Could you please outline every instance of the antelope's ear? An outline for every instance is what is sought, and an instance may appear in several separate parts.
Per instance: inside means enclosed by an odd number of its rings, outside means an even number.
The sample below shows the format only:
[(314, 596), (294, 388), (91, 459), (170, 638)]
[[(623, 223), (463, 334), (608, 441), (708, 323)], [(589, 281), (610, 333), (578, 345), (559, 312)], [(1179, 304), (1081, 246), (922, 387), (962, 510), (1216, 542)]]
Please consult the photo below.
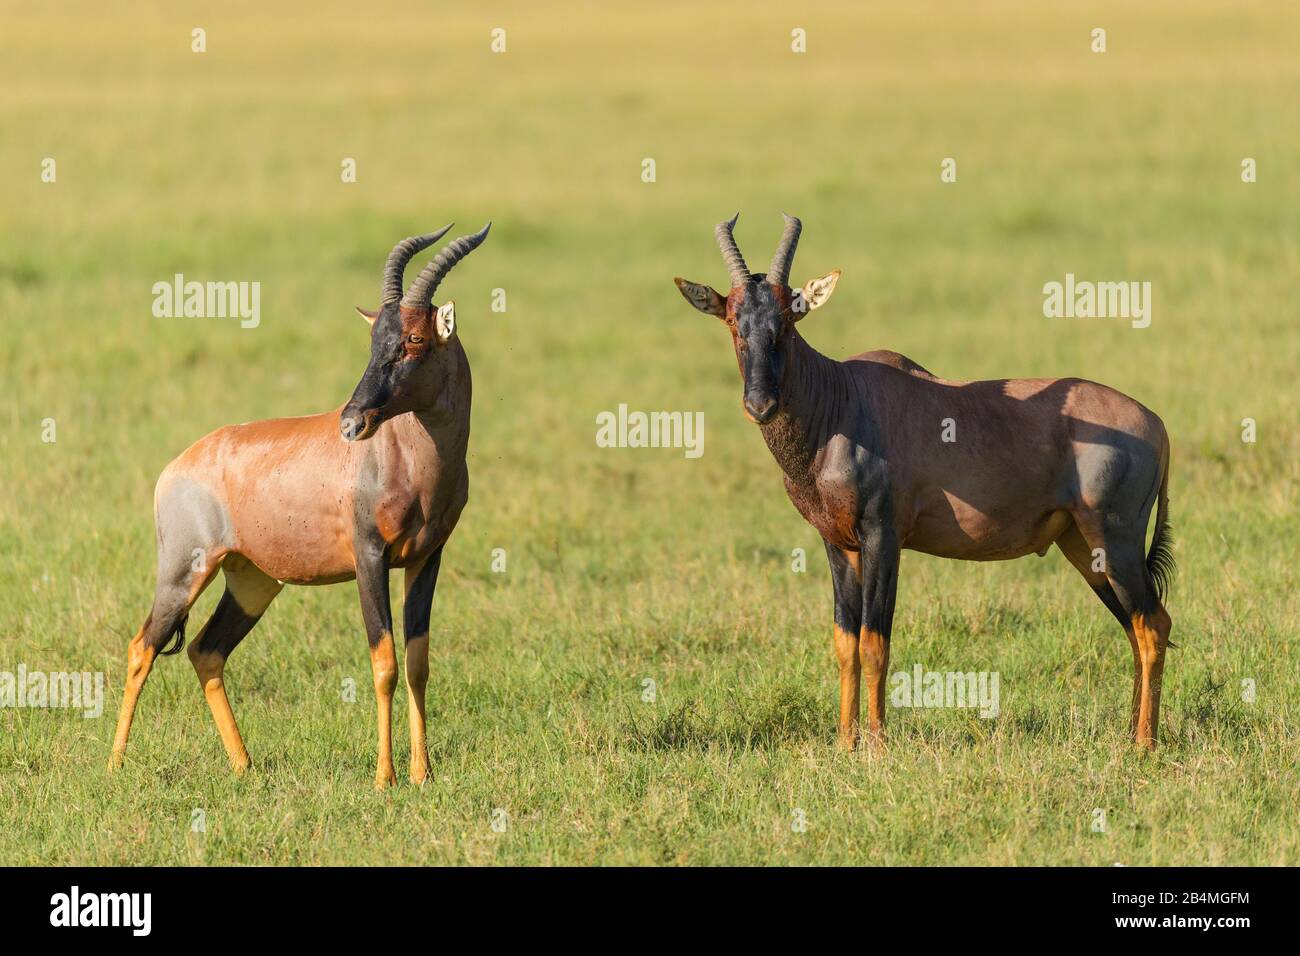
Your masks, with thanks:
[(455, 310), (454, 301), (450, 300), (437, 308), (435, 324), (439, 341), (445, 343), (455, 334)]
[(711, 287), (675, 277), (674, 281), (682, 295), (690, 304), (700, 311), (723, 319), (726, 314), (726, 299)]
[(367, 322), (372, 327), (379, 313), (380, 312), (366, 310), (358, 306), (356, 310)]
[(798, 317), (819, 307), (827, 301), (832, 293), (841, 274), (840, 270), (835, 270), (822, 277), (810, 280), (801, 289), (796, 292), (793, 310)]

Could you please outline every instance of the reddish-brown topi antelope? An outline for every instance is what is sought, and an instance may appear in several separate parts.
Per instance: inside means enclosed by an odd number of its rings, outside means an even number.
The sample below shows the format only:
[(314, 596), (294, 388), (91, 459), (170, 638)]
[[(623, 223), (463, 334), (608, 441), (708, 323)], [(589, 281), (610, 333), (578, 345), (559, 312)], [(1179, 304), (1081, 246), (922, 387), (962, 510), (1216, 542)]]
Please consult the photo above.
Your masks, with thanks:
[[(1134, 661), (1130, 732), (1141, 747), (1155, 748), (1162, 677), (1171, 621), (1161, 601), (1174, 569), (1167, 512), (1170, 447), (1162, 421), (1140, 403), (1106, 386), (1079, 379), (1022, 379), (963, 382), (940, 379), (898, 352), (871, 351), (840, 362), (821, 355), (800, 336), (795, 323), (828, 300), (840, 275), (836, 270), (793, 291), (787, 283), (802, 224), (789, 216), (768, 274), (750, 273), (732, 235), (736, 219), (718, 224), (715, 234), (731, 277), (729, 294), (677, 278), (676, 285), (689, 303), (727, 323), (744, 383), (743, 404), (784, 473), (786, 490), (796, 508), (824, 539), (832, 573), (835, 611), (834, 644), (840, 672), (839, 740), (852, 749), (859, 741), (860, 676), (865, 672), (868, 690), (868, 732), (873, 743), (881, 740), (899, 558), (902, 548), (962, 560), (1004, 560), (1047, 551), (1054, 542), (1126, 630)], [(1143, 555), (1148, 518), (1154, 505), (1157, 513), (1150, 551)]]
[(121, 765), (137, 700), (157, 655), (181, 650), (188, 611), (218, 571), (223, 570), (226, 588), (213, 614), (188, 650), (233, 769), (242, 773), (250, 763), (223, 685), (225, 662), (286, 583), (312, 585), (357, 579), (378, 706), (378, 788), (395, 783), (391, 743), (391, 709), (397, 676), (388, 585), (390, 567), (405, 571), (404, 633), (411, 736), (410, 781), (421, 784), (428, 775), (425, 722), (429, 622), (442, 551), (468, 498), (466, 457), (472, 386), (467, 358), (456, 333), (454, 302), (432, 307), (433, 292), (455, 264), (485, 240), (491, 223), (478, 233), (458, 238), (441, 250), (402, 294), (404, 268), (413, 256), (442, 237), (449, 228), (403, 240), (390, 252), (383, 275), (381, 308), (376, 312), (357, 309), (371, 324), (371, 358), (350, 400), (340, 408), (314, 416), (267, 420), (221, 428), (195, 443), (164, 469), (155, 490), (158, 569), (153, 609), (129, 646), (125, 689), (109, 769)]

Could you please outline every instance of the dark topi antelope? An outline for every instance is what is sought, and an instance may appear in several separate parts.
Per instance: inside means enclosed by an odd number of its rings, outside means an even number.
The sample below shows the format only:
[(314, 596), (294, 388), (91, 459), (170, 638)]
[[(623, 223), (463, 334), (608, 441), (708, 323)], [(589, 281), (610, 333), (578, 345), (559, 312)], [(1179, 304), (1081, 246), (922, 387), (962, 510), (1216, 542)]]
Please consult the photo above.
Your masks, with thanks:
[(434, 257), (402, 295), (403, 272), (410, 258), (442, 237), (450, 227), (401, 241), (390, 254), (384, 270), (380, 310), (357, 310), (371, 323), (371, 357), (351, 398), (340, 408), (314, 416), (267, 420), (221, 428), (195, 443), (164, 469), (155, 490), (158, 568), (154, 606), (129, 646), (126, 684), (109, 767), (121, 766), (138, 697), (157, 656), (181, 650), (188, 611), (218, 571), (223, 570), (226, 588), (213, 614), (188, 650), (233, 769), (242, 773), (250, 763), (222, 682), (226, 660), (286, 583), (312, 585), (357, 580), (378, 706), (378, 788), (395, 783), (391, 743), (391, 709), (397, 674), (388, 586), (390, 567), (405, 571), (404, 631), (411, 742), (409, 780), (421, 784), (429, 774), (424, 724), (429, 622), (442, 551), (468, 498), (466, 459), (472, 386), (467, 358), (457, 336), (453, 301), (435, 308), (430, 301), (442, 278), (486, 238), (490, 223), (481, 232), (456, 239)]
[[(828, 300), (840, 275), (836, 270), (793, 291), (787, 280), (802, 225), (787, 215), (783, 237), (767, 274), (750, 273), (732, 235), (736, 218), (718, 225), (715, 233), (730, 274), (729, 294), (677, 278), (677, 287), (692, 306), (727, 323), (744, 383), (743, 405), (781, 467), (790, 501), (824, 539), (834, 585), (834, 642), (840, 675), (839, 740), (851, 749), (859, 740), (860, 677), (865, 672), (868, 691), (867, 729), (872, 742), (882, 741), (894, 602), (901, 549), (964, 560), (1005, 560), (1058, 547), (1127, 632), (1134, 663), (1130, 732), (1141, 747), (1155, 748), (1162, 676), (1172, 621), (1161, 602), (1173, 571), (1167, 490), (1170, 450), (1164, 425), (1154, 413), (1114, 389), (1081, 379), (1022, 379), (964, 382), (943, 380), (895, 351), (870, 351), (839, 363), (819, 353), (800, 336), (795, 323)], [(1153, 505), (1157, 512), (1150, 550), (1144, 558), (1145, 533)], [(943, 441), (946, 420), (956, 440)]]

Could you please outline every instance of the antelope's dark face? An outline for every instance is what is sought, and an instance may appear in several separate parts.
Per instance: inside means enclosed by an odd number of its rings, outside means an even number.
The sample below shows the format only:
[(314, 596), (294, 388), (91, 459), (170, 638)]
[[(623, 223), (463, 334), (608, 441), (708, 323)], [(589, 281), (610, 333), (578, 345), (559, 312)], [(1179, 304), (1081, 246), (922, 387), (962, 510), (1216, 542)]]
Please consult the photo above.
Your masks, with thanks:
[(790, 289), (769, 284), (763, 275), (755, 275), (746, 285), (733, 287), (728, 297), (724, 319), (731, 333), (743, 384), (742, 406), (747, 417), (756, 424), (765, 424), (777, 413), (779, 405), (784, 368), (784, 357), (789, 337), (796, 319), (792, 309), (793, 300)]
[(436, 309), (410, 309), (392, 302), (377, 313), (357, 309), (371, 324), (371, 355), (367, 368), (340, 416), (340, 431), (347, 441), (368, 439), (384, 421), (403, 413), (433, 405), (446, 382), (449, 360), (447, 350), (455, 335), (455, 307), (452, 301)]
[(828, 299), (840, 274), (837, 270), (794, 291), (788, 285), (788, 275), (801, 227), (798, 220), (787, 216), (785, 233), (768, 274), (749, 273), (731, 234), (736, 219), (719, 224), (715, 232), (732, 276), (732, 287), (725, 298), (711, 287), (678, 278), (674, 280), (685, 299), (699, 310), (722, 319), (730, 330), (743, 383), (742, 406), (749, 420), (760, 425), (770, 422), (780, 410), (787, 352), (796, 321)]
[(430, 301), (437, 286), (454, 265), (485, 239), (491, 224), (476, 234), (461, 237), (448, 244), (423, 270), (404, 295), (401, 290), (404, 267), (413, 255), (443, 236), (451, 225), (433, 234), (408, 238), (395, 247), (386, 264), (383, 285), (383, 305), (378, 312), (356, 309), (371, 324), (371, 356), (365, 371), (340, 415), (339, 430), (346, 441), (369, 439), (384, 421), (404, 413), (432, 406), (441, 394), (453, 366), (456, 329), (454, 301), (435, 308)]

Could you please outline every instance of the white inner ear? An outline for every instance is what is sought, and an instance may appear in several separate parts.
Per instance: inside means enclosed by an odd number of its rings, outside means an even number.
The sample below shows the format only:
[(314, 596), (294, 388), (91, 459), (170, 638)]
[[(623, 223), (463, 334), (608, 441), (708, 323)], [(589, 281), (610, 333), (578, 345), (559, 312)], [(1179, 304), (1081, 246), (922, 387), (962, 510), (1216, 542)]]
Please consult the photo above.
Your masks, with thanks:
[(446, 342), (455, 332), (455, 312), (454, 301), (449, 301), (438, 308), (436, 319), (436, 329), (440, 340)]
[(827, 301), (834, 289), (840, 275), (840, 271), (836, 270), (822, 277), (811, 280), (799, 291), (803, 302), (802, 312), (810, 311), (817, 308)]

